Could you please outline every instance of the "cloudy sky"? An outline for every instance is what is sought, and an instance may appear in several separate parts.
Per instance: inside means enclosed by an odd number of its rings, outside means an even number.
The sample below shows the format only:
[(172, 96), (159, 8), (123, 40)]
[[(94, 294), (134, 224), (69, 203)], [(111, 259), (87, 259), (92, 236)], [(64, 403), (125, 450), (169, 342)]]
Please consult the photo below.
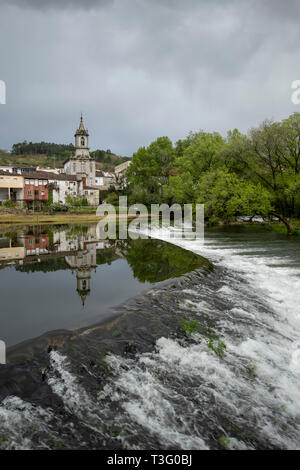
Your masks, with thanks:
[(202, 129), (226, 134), (227, 130), (236, 127), (244, 131), (267, 118), (280, 119), (300, 109), (291, 102), (291, 82), (300, 78), (300, 30), (299, 26), (300, 4), (297, 0), (157, 0), (0, 0), (0, 79), (7, 83), (7, 105), (0, 105), (0, 148), (9, 149), (13, 143), (24, 140), (33, 141), (73, 142), (73, 135), (82, 110), (89, 131), (91, 148), (109, 148), (117, 153), (130, 156), (140, 146), (147, 145), (158, 136), (167, 135), (174, 141), (185, 136), (189, 131)]

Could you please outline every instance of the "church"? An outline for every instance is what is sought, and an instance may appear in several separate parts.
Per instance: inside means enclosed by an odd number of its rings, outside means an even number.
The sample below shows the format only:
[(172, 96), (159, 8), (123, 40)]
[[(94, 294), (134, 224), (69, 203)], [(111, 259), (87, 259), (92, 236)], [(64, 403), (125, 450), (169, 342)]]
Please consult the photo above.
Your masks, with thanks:
[(67, 159), (64, 163), (64, 173), (77, 176), (77, 180), (81, 182), (78, 196), (87, 199), (89, 205), (96, 206), (99, 204), (99, 188), (96, 184), (96, 163), (94, 158), (90, 154), (88, 143), (88, 138), (89, 136), (88, 131), (84, 126), (82, 114), (81, 113), (80, 123), (78, 128), (75, 133), (75, 154)]

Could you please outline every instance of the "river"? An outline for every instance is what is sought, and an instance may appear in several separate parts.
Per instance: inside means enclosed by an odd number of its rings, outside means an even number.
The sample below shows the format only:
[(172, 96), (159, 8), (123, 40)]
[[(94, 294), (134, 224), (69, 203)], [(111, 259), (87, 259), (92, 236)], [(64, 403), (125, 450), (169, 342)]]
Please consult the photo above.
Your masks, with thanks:
[[(134, 275), (148, 282), (147, 289), (135, 288), (132, 292), (133, 298), (122, 301), (112, 317), (103, 317), (103, 322), (90, 328), (82, 327), (46, 352), (36, 353), (23, 368), (14, 364), (2, 366), (0, 378), (2, 448), (35, 448), (220, 449), (300, 449), (300, 418), (299, 413), (300, 391), (300, 245), (298, 238), (288, 238), (260, 227), (260, 226), (207, 230), (204, 244), (194, 240), (169, 240), (155, 252), (165, 253), (175, 244), (182, 252), (161, 255), (152, 278), (153, 256), (148, 257), (145, 243), (137, 255), (140, 261)], [(168, 275), (158, 276), (168, 259)], [(26, 386), (21, 387), (22, 377), (26, 378)], [(14, 360), (19, 351), (12, 350)], [(44, 366), (41, 380), (38, 372)], [(197, 264), (193, 255), (200, 255)], [(168, 240), (167, 233), (159, 236)]]

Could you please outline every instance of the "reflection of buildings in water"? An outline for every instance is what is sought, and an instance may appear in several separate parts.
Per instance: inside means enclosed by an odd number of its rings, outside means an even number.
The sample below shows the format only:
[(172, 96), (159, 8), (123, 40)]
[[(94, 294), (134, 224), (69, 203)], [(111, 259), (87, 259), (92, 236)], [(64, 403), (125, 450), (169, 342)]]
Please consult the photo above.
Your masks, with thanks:
[(5, 238), (0, 238), (0, 261), (11, 261), (20, 259), (24, 259), (25, 255), (25, 250), (23, 246), (14, 246), (11, 239)]
[(24, 235), (24, 245), (26, 252), (26, 256), (39, 255), (48, 253), (49, 241), (49, 236), (46, 234), (35, 235), (31, 235), (27, 234), (29, 235)]
[(0, 235), (0, 261), (14, 261), (21, 260), (29, 256), (47, 254), (49, 245), (49, 236), (46, 234), (36, 233), (38, 234), (31, 233), (27, 234), (17, 234), (10, 238), (6, 236), (2, 237)]
[(91, 271), (93, 267), (96, 271), (97, 261), (97, 250), (103, 253), (112, 246), (109, 240), (101, 240), (97, 238), (97, 231), (95, 226), (89, 226), (79, 233), (76, 227), (68, 230), (54, 231), (51, 233), (43, 233), (38, 229), (31, 230), (26, 233), (20, 232), (15, 235), (11, 239), (5, 234), (0, 234), (0, 265), (15, 264), (32, 263), (63, 256), (67, 264), (72, 270), (72, 272), (76, 271), (77, 285), (77, 291), (81, 298), (83, 306), (85, 303), (86, 297), (90, 295), (91, 285)]
[(91, 269), (94, 268), (96, 272), (97, 262), (96, 264), (97, 247), (97, 243), (91, 243), (89, 244), (85, 244), (85, 247), (77, 252), (76, 255), (66, 256), (65, 259), (66, 263), (72, 268), (72, 274), (76, 269), (77, 287), (77, 291), (82, 301), (82, 305), (84, 306), (86, 298), (90, 293)]
[(96, 228), (97, 227), (91, 226), (87, 227), (87, 231), (83, 233), (74, 232), (72, 229), (68, 230), (58, 231), (53, 233), (53, 242), (56, 247), (56, 252), (61, 252), (83, 250), (86, 243), (96, 242), (97, 239)]

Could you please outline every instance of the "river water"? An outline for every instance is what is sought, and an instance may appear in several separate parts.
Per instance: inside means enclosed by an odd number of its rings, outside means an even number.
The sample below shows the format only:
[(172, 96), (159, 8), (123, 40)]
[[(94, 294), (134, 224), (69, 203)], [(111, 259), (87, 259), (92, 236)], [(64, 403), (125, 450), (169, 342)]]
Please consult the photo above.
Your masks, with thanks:
[[(50, 352), (45, 381), (54, 398), (59, 399), (65, 414), (63, 420), (57, 412), (54, 401), (36, 399), (35, 395), (13, 394), (5, 397), (0, 408), (0, 420), (7, 447), (26, 448), (51, 448), (63, 445), (79, 448), (186, 449), (300, 449), (300, 242), (256, 226), (252, 228), (238, 227), (228, 229), (207, 230), (204, 244), (194, 240), (169, 240), (166, 234), (158, 235), (170, 243), (207, 259), (211, 264), (200, 263), (193, 275), (184, 274), (180, 281), (169, 286), (157, 285), (135, 302), (135, 307), (119, 323), (119, 329), (114, 341), (120, 343), (129, 334), (131, 341), (141, 345), (134, 354), (124, 354), (113, 346), (104, 360), (109, 372), (100, 383), (97, 373), (83, 357), (59, 348)], [(147, 342), (147, 332), (156, 321), (157, 327), (153, 347), (143, 347)], [(112, 338), (91, 336), (95, 340), (112, 347)], [(75, 365), (79, 363), (88, 370), (86, 375)], [(98, 380), (97, 391), (92, 380)], [(76, 437), (70, 432), (76, 427)]]

